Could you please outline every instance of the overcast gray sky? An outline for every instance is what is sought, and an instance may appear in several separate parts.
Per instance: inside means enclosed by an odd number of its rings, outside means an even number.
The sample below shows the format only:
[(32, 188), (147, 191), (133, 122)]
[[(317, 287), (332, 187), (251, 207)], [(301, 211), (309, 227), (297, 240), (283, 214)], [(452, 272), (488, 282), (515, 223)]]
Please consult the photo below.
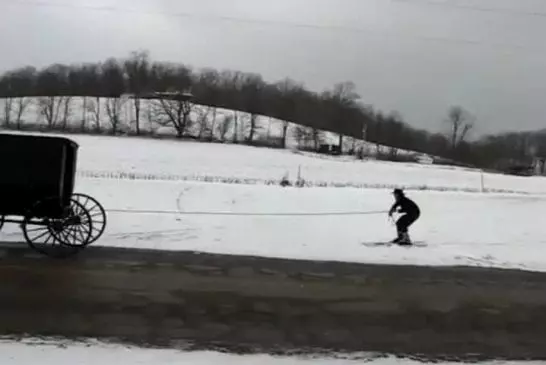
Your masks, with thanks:
[(181, 62), (197, 67), (229, 68), (262, 73), (266, 79), (273, 81), (287, 76), (303, 82), (311, 89), (322, 90), (339, 81), (353, 80), (364, 102), (386, 111), (397, 110), (413, 126), (439, 131), (448, 106), (461, 104), (477, 117), (477, 134), (511, 130), (541, 129), (546, 126), (546, 1), (542, 0), (194, 0), (0, 0), (0, 50), (0, 71), (25, 65), (42, 66), (57, 62), (97, 61), (112, 56), (126, 56), (131, 50), (148, 49), (154, 59)]

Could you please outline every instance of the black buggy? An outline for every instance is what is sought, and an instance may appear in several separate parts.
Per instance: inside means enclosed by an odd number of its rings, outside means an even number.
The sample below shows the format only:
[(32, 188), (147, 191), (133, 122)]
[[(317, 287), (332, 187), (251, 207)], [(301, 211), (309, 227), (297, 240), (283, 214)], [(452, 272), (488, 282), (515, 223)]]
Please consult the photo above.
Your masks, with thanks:
[(29, 246), (42, 254), (57, 257), (64, 257), (72, 255), (94, 242), (103, 234), (106, 224), (106, 215), (102, 206), (93, 198), (84, 194), (74, 193), (78, 145), (68, 138), (36, 135), (1, 133), (0, 140), (0, 228), (6, 223), (18, 223)]

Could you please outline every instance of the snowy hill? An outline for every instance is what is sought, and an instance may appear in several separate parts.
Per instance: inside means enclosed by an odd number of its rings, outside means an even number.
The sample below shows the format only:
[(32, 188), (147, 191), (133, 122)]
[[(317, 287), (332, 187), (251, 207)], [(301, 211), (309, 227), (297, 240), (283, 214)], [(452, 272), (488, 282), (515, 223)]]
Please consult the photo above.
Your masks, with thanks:
[[(134, 133), (136, 129), (136, 111), (134, 100), (127, 96), (120, 98), (88, 98), (76, 97), (0, 99), (0, 123), (9, 121), (12, 126), (16, 124), (41, 126), (48, 130), (84, 130), (108, 134), (114, 129), (120, 134)], [(251, 114), (238, 111), (192, 104), (188, 104), (191, 109), (184, 135), (199, 138), (226, 142), (243, 141), (250, 135)], [(286, 149), (307, 149), (315, 147), (315, 142), (334, 145), (339, 145), (339, 134), (317, 130), (316, 142), (311, 128), (305, 127), (273, 118), (255, 115), (255, 131), (253, 142), (258, 144), (277, 143), (283, 136), (283, 131), (286, 127)], [(175, 101), (167, 101), (163, 103), (157, 100), (141, 99), (139, 106), (139, 129), (141, 133), (158, 137), (172, 137), (176, 135), (177, 113), (186, 107)], [(401, 150), (365, 142), (351, 137), (343, 137), (343, 150), (348, 151), (363, 148), (366, 155), (372, 156), (382, 154), (415, 155), (412, 151)], [(423, 159), (426, 155), (416, 154)]]

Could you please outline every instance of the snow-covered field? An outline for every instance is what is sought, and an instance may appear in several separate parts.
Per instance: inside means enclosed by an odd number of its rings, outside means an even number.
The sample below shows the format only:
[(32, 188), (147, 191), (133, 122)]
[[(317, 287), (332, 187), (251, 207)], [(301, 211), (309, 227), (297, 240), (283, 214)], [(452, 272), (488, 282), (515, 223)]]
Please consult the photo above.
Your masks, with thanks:
[(350, 157), (333, 157), (282, 150), (234, 145), (194, 142), (185, 142), (139, 138), (71, 135), (68, 137), (80, 143), (79, 162), (80, 176), (118, 177), (123, 174), (132, 174), (136, 177), (160, 180), (191, 180), (198, 181), (208, 177), (212, 180), (228, 182), (234, 180), (256, 182), (278, 181), (286, 175), (294, 182), (301, 171), (301, 178), (313, 185), (320, 185), (366, 187), (386, 187), (397, 186), (416, 189), (464, 191), (481, 191), (482, 187), (486, 189), (516, 192), (546, 194), (546, 178), (541, 176), (525, 177), (485, 173), (478, 170), (444, 166), (410, 163), (385, 162), (372, 160), (360, 161)]
[[(0, 355), (3, 364), (16, 365), (50, 365), (81, 365), (102, 364), (135, 365), (139, 364), (162, 365), (217, 365), (272, 365), (353, 365), (365, 363), (371, 365), (417, 365), (421, 362), (393, 358), (363, 359), (326, 358), (314, 357), (275, 357), (267, 355), (232, 355), (214, 352), (183, 352), (172, 350), (157, 350), (132, 348), (100, 344), (82, 344), (74, 343), (62, 344), (51, 341), (33, 340), (27, 340), (23, 342), (14, 342), (4, 341), (0, 342)], [(483, 365), (536, 365), (540, 362), (484, 362)], [(457, 363), (442, 363), (441, 365), (454, 365)]]
[[(540, 255), (546, 242), (540, 218), (546, 204), (546, 189), (546, 179), (538, 177), (528, 178), (487, 174), (484, 179), (486, 188), (510, 189), (533, 194), (466, 193), (459, 191), (434, 191), (420, 190), (407, 192), (422, 206), (423, 216), (411, 229), (412, 239), (426, 242), (427, 247), (411, 248), (364, 247), (361, 243), (391, 240), (396, 231), (385, 213), (393, 202), (389, 189), (378, 188), (391, 184), (403, 186), (440, 186), (454, 190), (480, 186), (480, 172), (469, 170), (418, 165), (327, 159), (262, 148), (187, 142), (157, 141), (143, 139), (72, 136), (81, 145), (77, 191), (95, 196), (109, 211), (109, 222), (103, 237), (95, 245), (119, 246), (251, 255), (286, 258), (398, 264), (441, 265), (462, 264), (546, 270), (546, 255)], [(376, 189), (311, 187), (291, 188), (261, 184), (206, 183), (165, 178), (171, 176), (189, 176), (197, 179), (203, 176), (234, 178), (279, 179), (288, 172), (293, 180), (299, 166), (305, 180), (326, 181), (348, 181), (365, 184), (377, 184)], [(2, 240), (22, 240), (18, 226), (6, 226), (0, 236)], [(139, 172), (151, 179), (125, 179), (121, 172)], [(93, 178), (89, 176), (108, 176), (117, 178)]]
[(110, 210), (108, 228), (102, 239), (96, 243), (100, 245), (198, 251), (216, 253), (252, 255), (285, 258), (395, 264), (442, 265), (462, 264), (546, 270), (546, 256), (540, 254), (546, 244), (543, 228), (537, 221), (546, 204), (546, 197), (460, 193), (418, 192), (409, 193), (422, 207), (423, 215), (411, 230), (413, 239), (426, 242), (428, 247), (410, 249), (394, 247), (364, 247), (361, 243), (391, 240), (395, 236), (395, 230), (386, 213), (377, 213), (387, 210), (392, 202), (390, 191), (375, 189), (334, 189), (312, 188), (305, 189), (264, 186), (246, 186), (223, 184), (96, 180), (81, 179), (77, 189), (95, 196)]

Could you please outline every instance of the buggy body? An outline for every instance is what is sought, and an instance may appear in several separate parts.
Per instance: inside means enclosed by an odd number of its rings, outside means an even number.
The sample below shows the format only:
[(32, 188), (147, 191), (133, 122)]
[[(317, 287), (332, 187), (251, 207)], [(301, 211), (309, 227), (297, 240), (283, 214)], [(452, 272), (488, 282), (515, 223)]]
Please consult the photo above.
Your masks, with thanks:
[(44, 254), (52, 256), (65, 256), (69, 253), (73, 253), (98, 239), (103, 233), (106, 223), (106, 214), (101, 205), (93, 198), (87, 195), (74, 193), (79, 145), (69, 138), (55, 136), (28, 134), (0, 133), (0, 156), (3, 156), (0, 173), (0, 230), (5, 223), (16, 223), (20, 224), (27, 242), (31, 247)]
[(9, 216), (13, 215), (24, 216), (31, 207), (38, 201), (49, 200), (47, 206), (42, 207), (38, 215), (51, 218), (59, 218), (63, 211), (69, 204), (74, 190), (78, 144), (68, 138), (44, 136), (8, 134), (0, 134), (0, 155), (8, 158), (3, 158), (0, 181), (0, 215)]

